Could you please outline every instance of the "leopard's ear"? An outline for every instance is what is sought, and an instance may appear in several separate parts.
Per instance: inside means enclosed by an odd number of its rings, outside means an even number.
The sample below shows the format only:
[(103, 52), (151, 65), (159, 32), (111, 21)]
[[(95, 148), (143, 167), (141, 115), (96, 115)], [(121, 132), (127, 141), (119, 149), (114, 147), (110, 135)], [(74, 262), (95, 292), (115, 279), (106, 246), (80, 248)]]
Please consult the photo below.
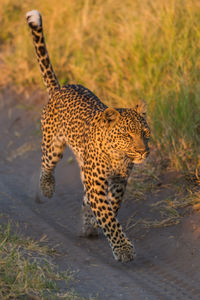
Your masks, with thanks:
[(104, 122), (104, 124), (105, 122), (107, 126), (113, 125), (118, 119), (120, 115), (120, 113), (116, 110), (113, 108), (107, 108), (103, 113), (102, 117)]
[(143, 99), (140, 104), (136, 105), (135, 109), (137, 113), (143, 116), (144, 118), (146, 116), (147, 106), (145, 101)]

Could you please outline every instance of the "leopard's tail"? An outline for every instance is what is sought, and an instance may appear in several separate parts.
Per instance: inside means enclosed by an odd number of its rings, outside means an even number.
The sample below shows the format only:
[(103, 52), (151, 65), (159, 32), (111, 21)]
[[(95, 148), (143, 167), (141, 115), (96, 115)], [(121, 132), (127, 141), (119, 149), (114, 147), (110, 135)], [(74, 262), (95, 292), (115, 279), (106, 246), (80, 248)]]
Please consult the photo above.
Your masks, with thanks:
[(33, 10), (28, 12), (27, 12), (26, 16), (27, 22), (32, 31), (33, 40), (35, 47), (37, 57), (40, 68), (43, 78), (45, 84), (50, 95), (60, 88), (60, 86), (53, 69), (51, 64), (50, 61), (47, 49), (45, 43), (42, 24), (42, 18), (40, 14), (37, 10)]

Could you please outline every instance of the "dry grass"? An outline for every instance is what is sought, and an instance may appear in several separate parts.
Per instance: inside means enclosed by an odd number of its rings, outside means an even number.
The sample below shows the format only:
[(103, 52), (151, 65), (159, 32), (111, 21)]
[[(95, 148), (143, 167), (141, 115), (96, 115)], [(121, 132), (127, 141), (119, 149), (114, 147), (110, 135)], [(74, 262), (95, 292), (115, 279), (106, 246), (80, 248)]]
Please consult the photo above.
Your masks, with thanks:
[[(45, 246), (41, 246), (37, 243), (29, 239), (23, 239), (12, 233), (11, 235), (10, 225), (9, 222), (7, 227), (1, 225), (0, 228), (0, 299), (28, 299), (32, 300), (53, 299), (78, 300), (84, 299), (69, 290), (69, 282), (74, 279), (72, 275), (69, 271), (63, 272), (59, 272), (58, 267), (53, 264), (52, 259), (55, 254), (53, 250), (49, 249)], [(63, 288), (61, 288), (61, 282)]]
[(32, 1), (1, 0), (0, 5), (0, 60), (1, 70), (0, 81), (2, 88), (7, 83), (17, 86), (19, 90), (32, 86), (43, 86), (35, 56), (31, 38), (25, 19), (25, 14), (28, 10), (37, 9), (42, 13), (49, 52), (58, 77), (62, 84), (69, 82), (77, 82), (86, 86), (96, 93), (105, 103), (122, 107), (133, 106), (140, 98), (144, 98), (148, 104), (148, 115), (152, 130), (153, 143), (160, 151), (160, 155), (168, 158), (172, 167), (177, 170), (194, 171), (200, 162), (199, 150), (200, 140), (200, 87), (199, 83), (200, 73), (199, 47), (200, 33), (200, 4), (198, 0), (171, 0), (167, 1), (163, 0), (127, 0), (123, 1), (117, 0), (84, 0), (76, 1), (54, 0), (44, 1), (34, 0), (34, 6)]
[(152, 228), (167, 227), (179, 224), (184, 216), (189, 216), (193, 211), (200, 212), (200, 194), (199, 177), (197, 173), (195, 175), (186, 173), (184, 174), (171, 168), (168, 160), (164, 161), (158, 153), (158, 150), (154, 150), (148, 159), (145, 164), (139, 165), (135, 167), (129, 179), (129, 183), (127, 187), (127, 192), (125, 196), (125, 201), (131, 201), (134, 206), (134, 213), (129, 218), (126, 223), (126, 230), (130, 230), (132, 228)]

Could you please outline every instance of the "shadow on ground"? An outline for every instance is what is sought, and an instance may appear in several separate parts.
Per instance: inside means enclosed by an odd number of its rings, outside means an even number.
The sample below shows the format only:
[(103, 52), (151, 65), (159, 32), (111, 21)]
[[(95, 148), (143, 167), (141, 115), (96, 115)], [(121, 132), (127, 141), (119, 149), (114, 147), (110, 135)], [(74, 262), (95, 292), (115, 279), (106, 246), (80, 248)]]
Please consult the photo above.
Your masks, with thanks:
[(0, 118), (1, 136), (0, 153), (1, 157), (0, 164), (0, 205), (1, 209), (0, 220), (2, 222), (8, 219), (19, 224), (18, 231), (22, 234), (39, 240), (46, 235), (49, 245), (55, 248), (59, 254), (55, 259), (61, 270), (68, 269), (75, 271), (75, 279), (73, 286), (77, 292), (86, 297), (96, 297), (102, 299), (116, 300), (141, 299), (164, 300), (181, 299), (200, 299), (200, 215), (194, 213), (184, 217), (178, 225), (153, 229), (134, 226), (127, 227), (127, 220), (134, 214), (139, 219), (150, 213), (145, 203), (149, 202), (162, 201), (163, 193), (158, 193), (153, 199), (150, 194), (144, 202), (134, 201), (131, 197), (123, 203), (119, 216), (119, 220), (127, 229), (127, 236), (134, 241), (137, 252), (137, 257), (135, 261), (127, 264), (122, 264), (114, 260), (108, 244), (102, 234), (96, 239), (83, 239), (80, 234), (80, 221), (81, 201), (83, 192), (79, 174), (79, 170), (71, 152), (67, 149), (62, 161), (58, 166), (56, 172), (56, 194), (51, 200), (41, 199), (42, 203), (36, 199), (40, 164), (40, 146), (41, 140), (39, 122), (41, 103), (45, 103), (47, 99), (37, 93), (28, 98), (24, 95), (22, 101), (14, 93), (6, 92), (1, 94), (0, 105)]

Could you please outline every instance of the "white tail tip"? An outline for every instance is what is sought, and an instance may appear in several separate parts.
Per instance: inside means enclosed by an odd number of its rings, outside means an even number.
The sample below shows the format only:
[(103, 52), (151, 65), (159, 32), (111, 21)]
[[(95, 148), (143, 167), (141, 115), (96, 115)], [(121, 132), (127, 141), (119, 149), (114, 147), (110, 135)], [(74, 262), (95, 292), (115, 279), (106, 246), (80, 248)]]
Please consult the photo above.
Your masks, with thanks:
[(28, 12), (27, 11), (26, 16), (28, 24), (32, 24), (34, 26), (41, 26), (41, 24), (42, 26), (41, 17), (40, 13), (36, 10), (33, 10)]

